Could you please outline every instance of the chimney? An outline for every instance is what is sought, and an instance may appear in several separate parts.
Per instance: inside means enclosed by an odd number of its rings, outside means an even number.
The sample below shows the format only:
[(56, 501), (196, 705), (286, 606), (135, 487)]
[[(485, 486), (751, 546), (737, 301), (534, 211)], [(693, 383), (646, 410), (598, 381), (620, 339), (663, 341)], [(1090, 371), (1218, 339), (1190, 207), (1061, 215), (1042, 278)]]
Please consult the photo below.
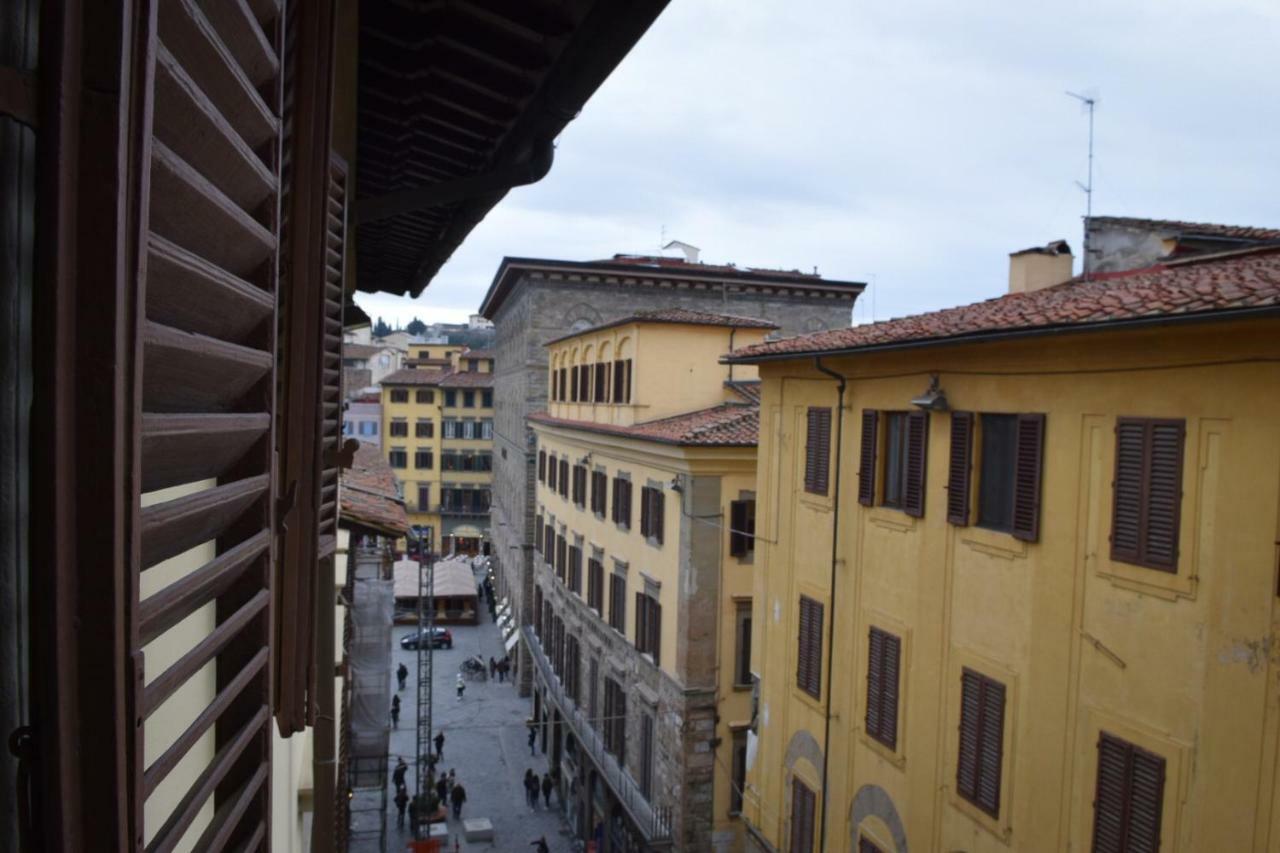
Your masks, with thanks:
[(1029, 248), (1010, 254), (1009, 279), (1009, 293), (1016, 293), (1036, 291), (1066, 281), (1072, 277), (1073, 257), (1070, 247), (1065, 240), (1056, 240), (1042, 247)]

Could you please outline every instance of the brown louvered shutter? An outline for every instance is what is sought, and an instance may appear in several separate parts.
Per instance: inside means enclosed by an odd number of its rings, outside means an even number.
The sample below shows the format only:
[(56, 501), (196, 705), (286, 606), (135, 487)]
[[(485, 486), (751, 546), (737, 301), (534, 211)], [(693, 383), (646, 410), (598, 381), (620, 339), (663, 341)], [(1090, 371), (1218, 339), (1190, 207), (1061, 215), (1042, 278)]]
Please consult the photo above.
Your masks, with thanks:
[(860, 836), (858, 844), (858, 853), (883, 853), (883, 851), (873, 842), (865, 836)]
[(947, 507), (947, 518), (950, 523), (966, 527), (969, 523), (971, 496), (972, 440), (974, 417), (971, 412), (955, 412), (951, 414), (950, 455), (948, 466)]
[(665, 493), (660, 489), (651, 489), (651, 498), (654, 504), (650, 514), (652, 530), (651, 534), (660, 545), (664, 540), (665, 510)]
[(797, 677), (797, 685), (816, 699), (821, 699), (821, 675), (823, 608), (821, 603), (802, 594), (800, 600)]
[(1004, 685), (965, 667), (962, 673), (962, 689), (959, 746), (957, 765), (957, 792), (993, 817), (999, 817), (1003, 749), (1003, 725), (1005, 694)]
[(907, 414), (904, 481), (903, 486), (903, 511), (910, 516), (923, 517), (925, 509), (925, 485), (927, 458), (928, 413), (919, 411), (914, 411)]
[(1160, 847), (1165, 765), (1164, 758), (1102, 731), (1097, 745), (1098, 759), (1094, 805), (1094, 824), (1092, 850), (1096, 853), (1158, 853)]
[(830, 450), (830, 434), (831, 412), (830, 408), (809, 407), (807, 414), (806, 445), (804, 486), (806, 492), (823, 495), (828, 494), (828, 485)]
[(650, 527), (651, 523), (650, 518), (651, 508), (649, 498), (650, 488), (646, 486), (641, 488), (641, 505), (640, 532), (642, 536), (648, 536), (650, 533)]
[(876, 472), (879, 410), (865, 409), (862, 413), (858, 500), (863, 506), (870, 506), (874, 504), (876, 492), (875, 477)]
[(649, 649), (655, 665), (660, 665), (661, 661), (660, 655), (661, 643), (661, 617), (662, 609), (660, 604), (656, 599), (650, 598), (649, 630), (651, 635)]
[(814, 840), (816, 798), (814, 793), (797, 778), (793, 778), (792, 785), (791, 828), (791, 838), (789, 853), (812, 853)]
[(1012, 518), (1011, 534), (1016, 538), (1027, 541), (1038, 541), (1041, 496), (1041, 477), (1043, 465), (1043, 448), (1046, 417), (1042, 414), (1022, 414), (1017, 416), (1013, 483)]
[(349, 467), (358, 443), (354, 438), (342, 443), (343, 396), (342, 377), (342, 335), (347, 227), (347, 164), (337, 154), (330, 154), (329, 189), (325, 218), (326, 224), (324, 298), (324, 352), (321, 408), (322, 462), (323, 468), (319, 525), (319, 555), (323, 559), (335, 556), (337, 543), (338, 497), (339, 468)]
[(1113, 503), (1111, 545), (1111, 559), (1135, 563), (1140, 562), (1143, 513), (1143, 482), (1146, 463), (1146, 422), (1139, 419), (1122, 418), (1116, 424), (1116, 461), (1113, 485)]
[(621, 480), (616, 475), (612, 480), (612, 505), (610, 518), (613, 523), (618, 523), (620, 516)]
[(546, 479), (546, 451), (540, 450), (538, 454), (537, 471), (537, 477), (539, 482), (545, 483)]
[(900, 654), (900, 638), (872, 626), (869, 633), (868, 682), (866, 721), (867, 733), (891, 749), (896, 749)]
[(1116, 471), (1113, 487), (1112, 558), (1168, 572), (1177, 572), (1185, 424), (1183, 420), (1119, 418), (1116, 427)]
[(634, 644), (636, 649), (642, 652), (646, 650), (646, 644), (648, 636), (647, 627), (647, 610), (645, 606), (645, 596), (643, 592), (638, 591), (634, 593), (635, 599), (635, 633)]

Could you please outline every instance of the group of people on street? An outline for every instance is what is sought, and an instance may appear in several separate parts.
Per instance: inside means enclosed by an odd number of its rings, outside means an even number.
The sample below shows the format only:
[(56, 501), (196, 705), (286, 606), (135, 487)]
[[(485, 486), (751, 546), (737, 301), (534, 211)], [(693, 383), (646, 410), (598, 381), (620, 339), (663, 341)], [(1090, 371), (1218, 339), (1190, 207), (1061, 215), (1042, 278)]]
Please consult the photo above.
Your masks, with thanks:
[(504, 682), (509, 673), (511, 664), (509, 655), (504, 655), (501, 660), (496, 660), (492, 655), (489, 659), (489, 673), (491, 679), (496, 676), (499, 682)]
[(540, 780), (537, 773), (531, 769), (527, 769), (524, 779), (524, 784), (527, 802), (531, 809), (536, 810), (538, 806), (539, 793), (541, 793), (547, 809), (551, 809), (551, 796), (555, 789), (555, 781), (550, 773), (543, 774)]

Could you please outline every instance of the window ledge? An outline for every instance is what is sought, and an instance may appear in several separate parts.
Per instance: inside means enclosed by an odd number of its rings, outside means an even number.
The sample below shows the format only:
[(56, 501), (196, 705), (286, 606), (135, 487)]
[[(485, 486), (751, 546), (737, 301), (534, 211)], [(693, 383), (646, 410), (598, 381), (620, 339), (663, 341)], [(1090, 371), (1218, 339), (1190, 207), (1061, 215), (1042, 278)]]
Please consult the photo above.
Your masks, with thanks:
[[(867, 733), (864, 725), (859, 725), (858, 730), (858, 735), (862, 744), (881, 758), (900, 770), (905, 770), (906, 764), (906, 757), (904, 751), (895, 751)], [(899, 750), (902, 749), (902, 738), (899, 736)]]
[(915, 529), (920, 519), (906, 514), (904, 511), (890, 507), (879, 506), (871, 508), (870, 521), (873, 525), (890, 531), (906, 533)]
[(997, 558), (1010, 559), (1027, 558), (1027, 542), (1016, 538), (1011, 533), (973, 526), (960, 528), (961, 541), (977, 552)]

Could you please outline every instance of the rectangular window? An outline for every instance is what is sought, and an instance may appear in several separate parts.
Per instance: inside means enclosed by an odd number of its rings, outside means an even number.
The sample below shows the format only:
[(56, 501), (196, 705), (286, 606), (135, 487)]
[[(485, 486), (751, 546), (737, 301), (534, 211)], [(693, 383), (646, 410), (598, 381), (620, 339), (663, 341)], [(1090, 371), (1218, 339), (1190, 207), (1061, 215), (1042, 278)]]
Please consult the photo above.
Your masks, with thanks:
[(607, 390), (608, 366), (605, 362), (596, 362), (594, 369), (594, 392), (593, 399), (597, 402), (608, 402)]
[(1003, 728), (1005, 697), (1004, 684), (965, 667), (962, 673), (961, 713), (957, 767), (957, 793), (994, 818), (999, 818), (1003, 750)]
[(419, 484), (417, 496), (417, 507), (420, 511), (424, 511), (428, 509), (430, 505), (429, 496), (429, 485), (425, 484)]
[(603, 602), (603, 594), (604, 580), (603, 565), (601, 561), (594, 558), (588, 561), (587, 596), (588, 606), (595, 610), (602, 617), (604, 613)]
[(483, 390), (481, 393), (481, 404), (483, 408), (493, 408), (493, 390)]
[(591, 507), (594, 514), (599, 517), (604, 518), (608, 502), (608, 480), (605, 471), (592, 471), (591, 478)]
[(431, 469), (433, 466), (433, 452), (429, 450), (416, 450), (415, 457), (414, 468), (421, 470)]
[(559, 462), (559, 492), (561, 497), (568, 498), (569, 494), (570, 482), (569, 464), (567, 459), (561, 459)]
[(557, 577), (563, 582), (566, 576), (567, 561), (567, 542), (564, 535), (560, 533), (556, 540), (556, 559), (555, 568)]
[(408, 463), (407, 452), (405, 448), (391, 448), (388, 459), (390, 467), (397, 469), (406, 469)]
[(444, 407), (453, 408), (457, 406), (457, 393), (453, 390), (446, 390), (444, 393)]
[(585, 466), (580, 464), (575, 464), (573, 468), (572, 489), (572, 502), (580, 508), (585, 506), (586, 500), (586, 496), (587, 470)]
[(568, 560), (568, 586), (571, 592), (580, 594), (582, 590), (582, 549), (580, 544), (569, 547)]
[(533, 540), (533, 546), (535, 553), (543, 553), (543, 548), (542, 532), (544, 527), (543, 522), (543, 518), (540, 512), (535, 517), (533, 531), (534, 531)]
[(442, 438), (447, 439), (455, 439), (460, 437), (459, 423), (455, 420), (447, 419), (442, 422)]
[(892, 750), (897, 750), (897, 733), (900, 657), (901, 647), (900, 638), (873, 626), (869, 633), (867, 705), (865, 719), (867, 734)]
[(625, 397), (625, 361), (619, 360), (613, 362), (613, 403), (624, 403), (629, 401)]
[(1172, 573), (1177, 571), (1185, 432), (1185, 421), (1178, 420), (1124, 417), (1117, 420), (1111, 544), (1111, 559)]
[(558, 373), (559, 377), (559, 400), (565, 403), (567, 395), (566, 393), (567, 385), (567, 368), (560, 368)]
[(748, 601), (738, 601), (736, 605), (736, 646), (734, 672), (734, 686), (745, 687), (752, 685), (751, 668), (752, 603)]
[(654, 750), (655, 746), (654, 727), (654, 721), (652, 715), (645, 713), (641, 716), (640, 760), (639, 783), (641, 795), (647, 800), (652, 800), (654, 775)]
[(358, 429), (360, 435), (369, 436), (376, 436), (378, 432), (378, 424), (375, 422), (369, 421), (359, 422)]
[(599, 719), (601, 715), (598, 692), (599, 678), (599, 668), (598, 659), (592, 657), (588, 670), (587, 708), (588, 718), (593, 729), (599, 729)]
[(557, 461), (555, 455), (553, 454), (548, 457), (549, 461), (549, 466), (547, 474), (547, 487), (553, 491), (557, 490)]
[(491, 453), (478, 453), (475, 458), (477, 471), (488, 472), (493, 470), (493, 457)]
[(610, 597), (609, 620), (610, 626), (621, 633), (625, 634), (626, 584), (625, 576), (615, 573), (610, 576)]
[(434, 390), (417, 390), (415, 394), (415, 399), (418, 404), (434, 404)]
[(1092, 850), (1096, 853), (1123, 853), (1127, 851), (1156, 851), (1160, 850), (1164, 787), (1166, 774), (1164, 758), (1104, 731), (1100, 733), (1097, 749), (1098, 762), (1094, 801), (1094, 821)]
[(655, 665), (660, 665), (661, 613), (661, 606), (657, 599), (657, 592), (641, 592), (637, 591), (635, 595), (636, 623), (635, 647), (640, 653), (650, 655)]
[(629, 530), (631, 526), (631, 481), (620, 475), (614, 478), (612, 521), (620, 527)]
[(806, 445), (804, 488), (806, 492), (823, 496), (828, 495), (831, 434), (831, 408), (809, 407), (807, 414)]
[(812, 853), (814, 844), (814, 820), (816, 801), (815, 794), (798, 778), (793, 778), (789, 853)]
[(570, 402), (578, 402), (579, 398), (579, 389), (580, 385), (579, 380), (580, 367), (575, 365), (570, 368)]
[(475, 392), (470, 390), (463, 391), (463, 407), (470, 408), (475, 408), (476, 397)]
[(582, 365), (579, 374), (579, 400), (582, 402), (591, 402), (590, 394), (591, 390), (590, 378), (591, 378), (591, 365)]
[(415, 437), (420, 438), (430, 438), (434, 437), (434, 422), (427, 420), (418, 420), (415, 426)]
[(642, 488), (641, 534), (649, 538), (659, 545), (663, 543), (664, 531), (665, 494), (660, 488), (646, 486)]
[(730, 510), (730, 524), (731, 528), (729, 540), (730, 554), (741, 559), (751, 557), (754, 551), (755, 513), (755, 499), (731, 501)]
[(604, 709), (604, 744), (607, 751), (615, 756), (620, 766), (624, 766), (625, 760), (626, 711), (626, 693), (614, 679), (605, 677), (604, 682), (605, 686)]
[(799, 601), (799, 617), (797, 671), (797, 686), (817, 700), (821, 698), (821, 681), (823, 605), (819, 602), (801, 594)]
[(545, 484), (546, 483), (547, 467), (547, 456), (545, 451), (539, 451), (537, 465), (537, 475), (538, 481)]
[(1011, 529), (1012, 523), (1016, 420), (1014, 415), (990, 414), (983, 413), (980, 422), (981, 447), (977, 525), (1007, 533)]
[(555, 547), (555, 539), (554, 526), (549, 520), (544, 529), (544, 548), (543, 550), (544, 558), (549, 566), (554, 567)]
[(408, 424), (406, 420), (392, 420), (389, 426), (389, 435), (392, 437), (408, 437)]
[(924, 514), (924, 497), (927, 430), (927, 412), (888, 412), (886, 416), (883, 505), (899, 509), (918, 518)]
[(392, 389), (390, 392), (390, 402), (395, 403), (407, 403), (409, 400), (409, 393), (407, 389)]
[(493, 440), (493, 421), (489, 419), (480, 420), (480, 432), (479, 437), (483, 440)]
[(553, 401), (560, 401), (559, 388), (559, 374), (557, 369), (553, 368), (550, 372), (551, 376), (551, 384), (550, 399)]
[(746, 779), (747, 729), (734, 729), (732, 733), (732, 756), (730, 798), (729, 815), (738, 815), (742, 812)]
[(478, 438), (477, 422), (468, 420), (462, 422), (462, 434), (461, 438), (465, 440), (472, 440)]
[(882, 505), (901, 509), (905, 466), (906, 426), (906, 412), (889, 412), (886, 417), (886, 426), (884, 464), (884, 489)]

